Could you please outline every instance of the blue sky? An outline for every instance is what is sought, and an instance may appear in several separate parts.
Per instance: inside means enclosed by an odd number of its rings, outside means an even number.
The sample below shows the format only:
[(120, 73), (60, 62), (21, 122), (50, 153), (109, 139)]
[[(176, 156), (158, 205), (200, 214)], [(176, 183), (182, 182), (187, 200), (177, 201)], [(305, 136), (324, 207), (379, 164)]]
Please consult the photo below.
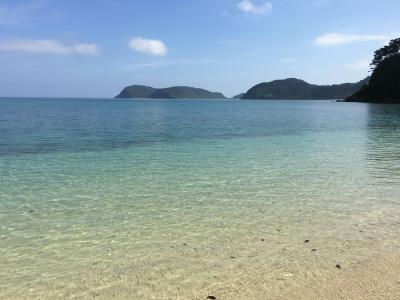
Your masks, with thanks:
[(374, 50), (382, 46), (391, 38), (400, 36), (400, 0), (394, 0), (168, 0), (68, 0), (0, 0), (0, 96), (114, 97), (124, 86), (131, 84), (142, 84), (158, 87), (177, 85), (189, 85), (223, 92), (227, 97), (244, 91), (260, 82), (289, 77), (297, 77), (313, 83), (326, 84), (357, 81), (368, 75), (368, 65)]

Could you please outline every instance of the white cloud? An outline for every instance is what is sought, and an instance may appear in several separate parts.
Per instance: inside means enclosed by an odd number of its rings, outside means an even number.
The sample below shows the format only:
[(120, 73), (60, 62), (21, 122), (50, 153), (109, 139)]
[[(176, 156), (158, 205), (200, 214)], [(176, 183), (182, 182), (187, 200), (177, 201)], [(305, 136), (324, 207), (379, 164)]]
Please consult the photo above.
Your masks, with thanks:
[(68, 46), (62, 44), (56, 40), (37, 40), (17, 39), (12, 40), (0, 41), (0, 51), (15, 51), (37, 53), (67, 54), (73, 54), (94, 55), (99, 53), (100, 51), (96, 44), (84, 44), (86, 43), (75, 44)]
[(271, 12), (273, 7), (271, 2), (265, 2), (264, 4), (258, 5), (253, 4), (252, 1), (248, 0), (244, 0), (237, 4), (238, 9), (248, 14), (259, 15), (261, 15), (266, 14)]
[(359, 60), (345, 66), (345, 68), (349, 70), (360, 71), (365, 71), (369, 70), (370, 64), (371, 63), (367, 60)]
[(69, 49), (74, 53), (85, 54), (92, 55), (97, 54), (101, 51), (100, 50), (96, 44), (75, 44)]
[(313, 43), (318, 46), (331, 46), (342, 45), (357, 42), (380, 41), (386, 41), (390, 39), (390, 37), (385, 35), (364, 35), (348, 34), (332, 33), (328, 33), (320, 36), (315, 39)]
[(136, 38), (131, 39), (129, 43), (129, 47), (139, 52), (150, 55), (160, 56), (164, 56), (167, 54), (168, 50), (166, 46), (161, 40), (151, 39), (145, 39), (140, 37), (136, 37)]

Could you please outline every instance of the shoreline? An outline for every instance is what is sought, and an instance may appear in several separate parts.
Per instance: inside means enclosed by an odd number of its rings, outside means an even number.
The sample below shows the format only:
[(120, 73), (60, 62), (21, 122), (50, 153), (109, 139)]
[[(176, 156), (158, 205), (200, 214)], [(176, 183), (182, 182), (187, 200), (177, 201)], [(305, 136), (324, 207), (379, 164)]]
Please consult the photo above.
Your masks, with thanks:
[[(272, 259), (263, 265), (259, 265), (257, 258), (250, 253), (245, 257), (228, 257), (227, 253), (207, 265), (210, 258), (194, 252), (190, 245), (181, 245), (180, 255), (185, 262), (184, 266), (190, 267), (187, 263), (195, 264), (193, 273), (189, 273), (183, 278), (180, 273), (181, 265), (163, 270), (165, 262), (172, 258), (160, 253), (160, 258), (154, 257), (144, 265), (132, 263), (128, 257), (115, 262), (90, 264), (85, 268), (76, 269), (72, 272), (51, 278), (44, 276), (28, 284), (26, 283), (0, 296), (0, 299), (125, 299), (207, 299), (208, 294), (220, 299), (356, 299), (397, 299), (400, 294), (400, 254), (397, 250), (397, 245), (385, 239), (374, 246), (376, 241), (371, 241), (371, 255), (359, 260), (351, 260), (340, 262), (340, 269), (335, 264), (335, 259), (327, 260), (323, 249), (310, 253), (312, 241), (303, 245), (303, 253), (298, 249), (288, 249), (280, 259)], [(144, 270), (153, 274), (145, 280), (139, 277)], [(357, 250), (355, 243), (346, 255), (355, 255)], [(313, 259), (321, 252), (321, 262), (313, 263)], [(305, 253), (310, 258), (305, 260)], [(358, 244), (364, 248), (368, 245)], [(231, 261), (230, 266), (224, 263)], [(196, 269), (200, 276), (196, 277)], [(257, 249), (261, 256), (261, 251)]]

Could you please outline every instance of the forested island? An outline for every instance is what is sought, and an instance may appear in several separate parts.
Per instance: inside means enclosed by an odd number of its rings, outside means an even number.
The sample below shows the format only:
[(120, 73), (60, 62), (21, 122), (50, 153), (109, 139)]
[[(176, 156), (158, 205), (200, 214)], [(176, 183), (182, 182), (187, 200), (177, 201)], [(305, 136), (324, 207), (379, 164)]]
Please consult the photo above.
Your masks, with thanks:
[(293, 78), (272, 81), (258, 84), (247, 91), (240, 99), (273, 100), (298, 100), (302, 99), (307, 100), (320, 100), (343, 99), (357, 91), (368, 82), (369, 78), (368, 77), (356, 83), (347, 83), (332, 85), (319, 85), (311, 84), (299, 79)]
[(120, 94), (115, 97), (118, 98), (139, 98), (162, 99), (227, 99), (222, 93), (218, 92), (212, 92), (204, 89), (185, 86), (177, 86), (165, 88), (159, 88), (159, 89), (147, 86), (139, 85), (131, 85), (123, 89)]

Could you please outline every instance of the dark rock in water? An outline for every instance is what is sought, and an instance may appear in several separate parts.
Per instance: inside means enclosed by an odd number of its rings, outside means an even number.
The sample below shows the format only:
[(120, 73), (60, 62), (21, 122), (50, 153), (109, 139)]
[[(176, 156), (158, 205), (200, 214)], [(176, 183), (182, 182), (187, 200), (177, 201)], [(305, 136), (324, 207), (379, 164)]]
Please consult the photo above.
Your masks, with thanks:
[(261, 240), (262, 241), (264, 241), (263, 237)]
[(34, 211), (35, 210), (31, 209), (30, 208), (29, 213), (33, 213)]
[(230, 256), (231, 259), (234, 259), (236, 257), (234, 256)]
[(208, 298), (206, 299), (210, 299), (214, 300), (218, 299), (214, 296), (210, 295), (206, 297)]
[(187, 244), (185, 243), (181, 244), (184, 246), (187, 246)]
[(316, 249), (315, 248), (310, 251), (315, 252), (318, 250)]
[(307, 239), (303, 242), (305, 243), (309, 243), (311, 241)]
[(339, 264), (337, 264), (336, 267), (337, 269), (341, 269), (341, 265)]

